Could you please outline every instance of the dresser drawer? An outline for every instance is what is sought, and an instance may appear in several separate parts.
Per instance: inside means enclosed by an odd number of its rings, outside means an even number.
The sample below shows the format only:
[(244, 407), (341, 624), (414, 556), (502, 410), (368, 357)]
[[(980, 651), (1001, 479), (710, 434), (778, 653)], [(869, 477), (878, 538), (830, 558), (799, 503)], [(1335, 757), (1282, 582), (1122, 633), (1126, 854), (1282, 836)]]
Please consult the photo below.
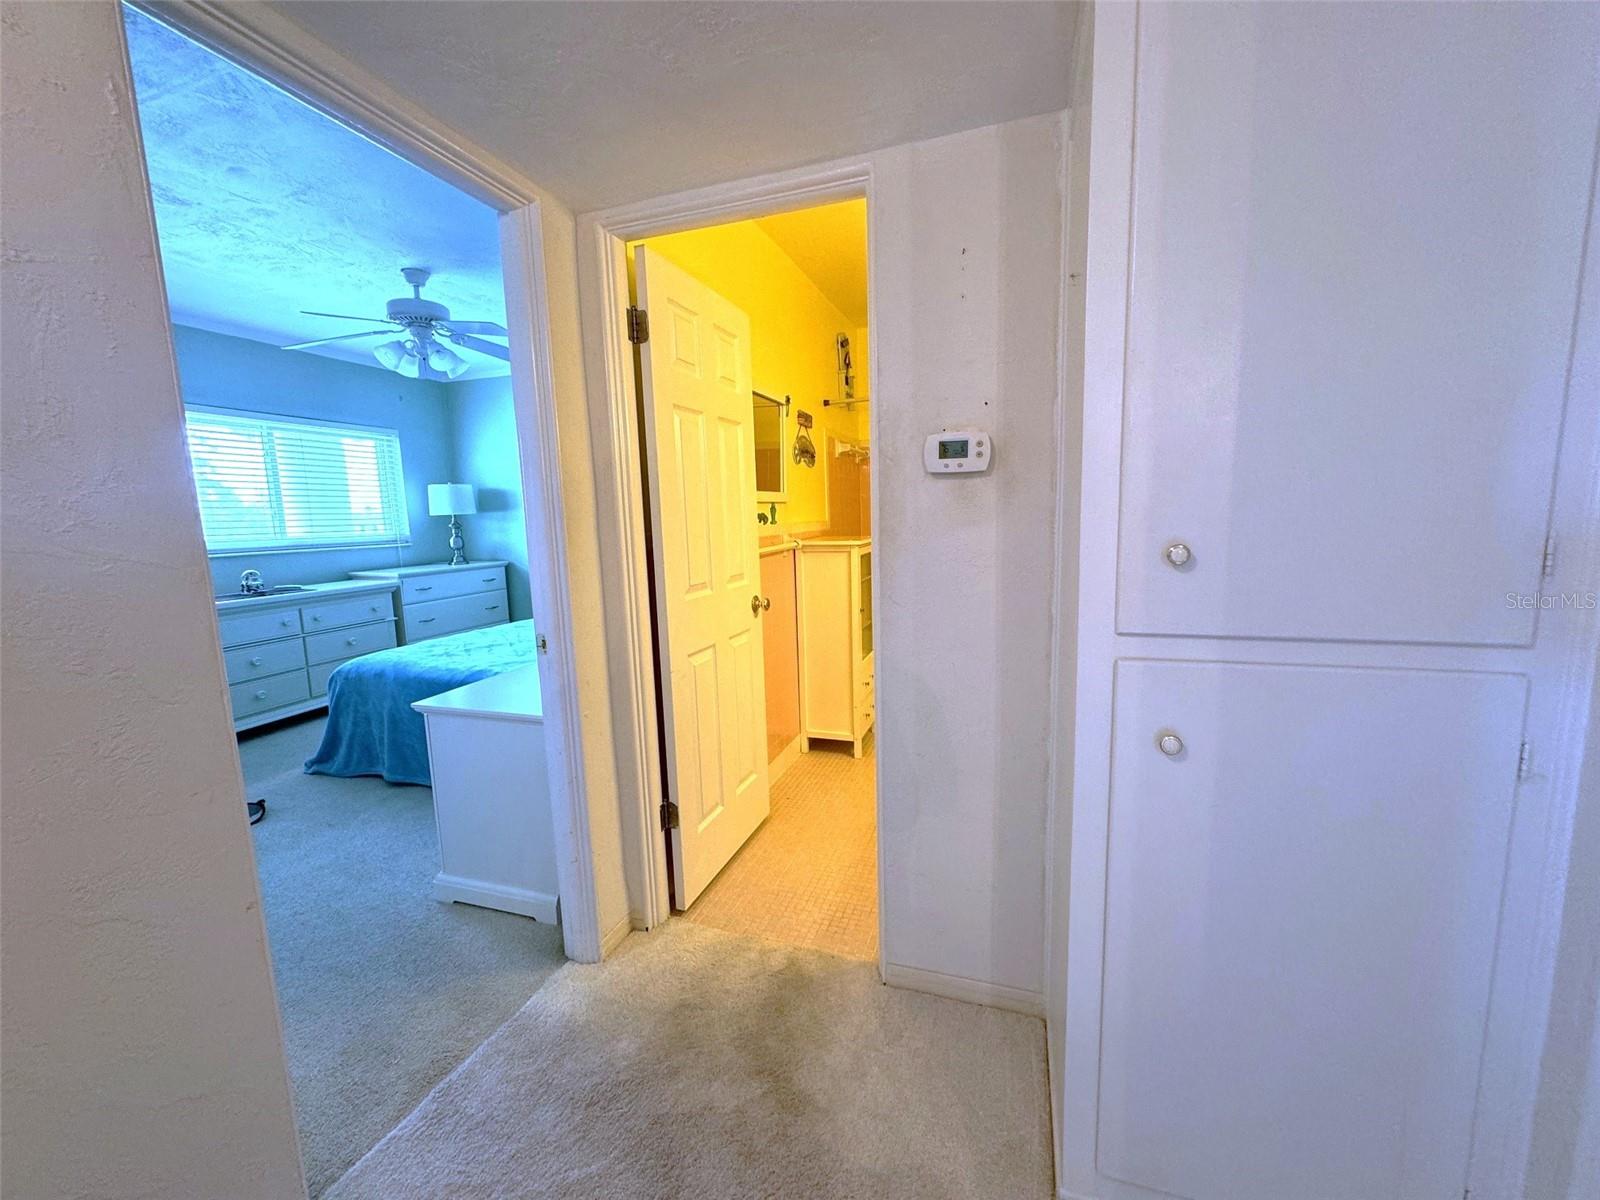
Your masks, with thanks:
[(229, 688), (233, 715), (236, 721), (253, 715), (305, 701), (310, 696), (307, 672), (302, 669), (233, 685)]
[(506, 591), (500, 590), (405, 606), (404, 613), (407, 642), (413, 642), (503, 622), (508, 619)]
[(221, 644), (226, 647), (297, 635), (301, 632), (299, 609), (291, 607), (221, 616), (218, 620)]
[(308, 674), (310, 686), (310, 693), (313, 698), (327, 695), (329, 677), (339, 667), (352, 659), (346, 658), (337, 660), (313, 664), (308, 669)]
[(323, 633), (309, 634), (305, 639), (307, 663), (315, 664), (351, 658), (379, 650), (394, 647), (397, 643), (394, 623), (390, 620), (375, 623), (348, 627)]
[(454, 597), (506, 589), (504, 567), (496, 566), (478, 569), (464, 568), (436, 574), (411, 576), (401, 579), (401, 602), (410, 605), (422, 602), (433, 602)]
[(394, 617), (392, 593), (377, 592), (334, 601), (304, 606), (300, 609), (303, 629), (308, 634), (349, 625), (388, 619)]
[(244, 682), (297, 669), (305, 665), (304, 642), (297, 637), (286, 640), (264, 643), (225, 651), (226, 678), (230, 684)]

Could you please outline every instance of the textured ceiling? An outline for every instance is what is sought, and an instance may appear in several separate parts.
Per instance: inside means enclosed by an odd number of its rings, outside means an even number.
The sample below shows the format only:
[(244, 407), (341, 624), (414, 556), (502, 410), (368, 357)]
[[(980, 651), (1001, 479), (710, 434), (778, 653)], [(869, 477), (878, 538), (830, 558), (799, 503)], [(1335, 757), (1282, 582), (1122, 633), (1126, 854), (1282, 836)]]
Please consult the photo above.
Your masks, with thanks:
[[(496, 212), (132, 9), (124, 9), (169, 300), (174, 321), (279, 345), (357, 331), (360, 324), (301, 315), (301, 309), (382, 317), (386, 299), (410, 294), (399, 268), (416, 264), (436, 272), (423, 296), (446, 304), (458, 319), (505, 321)], [(369, 348), (386, 340), (376, 337), (314, 351), (377, 368)], [(463, 350), (472, 367), (465, 378), (507, 373), (504, 363)]]
[(867, 210), (864, 198), (758, 218), (756, 224), (789, 256), (838, 310), (856, 327), (867, 323)]
[(1066, 108), (1076, 7), (1068, 3), (962, 2), (507, 3), (482, 0), (299, 0), (273, 3), (276, 10), (455, 129), (520, 169), (580, 212)]

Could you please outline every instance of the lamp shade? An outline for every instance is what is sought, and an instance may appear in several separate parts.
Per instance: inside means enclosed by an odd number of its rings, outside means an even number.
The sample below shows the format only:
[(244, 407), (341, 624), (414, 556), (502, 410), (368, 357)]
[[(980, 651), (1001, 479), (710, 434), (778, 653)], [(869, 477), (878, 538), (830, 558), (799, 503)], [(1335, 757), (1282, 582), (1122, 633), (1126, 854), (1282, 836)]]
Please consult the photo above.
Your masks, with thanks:
[(430, 516), (449, 516), (477, 513), (475, 485), (460, 483), (434, 483), (428, 485), (428, 503)]

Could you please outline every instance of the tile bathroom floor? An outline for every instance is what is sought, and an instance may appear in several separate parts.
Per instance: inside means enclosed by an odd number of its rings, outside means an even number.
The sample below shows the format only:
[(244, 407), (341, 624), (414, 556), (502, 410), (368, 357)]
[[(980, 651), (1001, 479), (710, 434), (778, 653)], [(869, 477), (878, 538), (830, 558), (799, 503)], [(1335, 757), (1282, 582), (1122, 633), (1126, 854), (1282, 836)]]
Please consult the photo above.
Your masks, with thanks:
[(852, 758), (848, 743), (815, 742), (772, 787), (771, 815), (683, 916), (702, 925), (859, 959), (876, 960), (878, 951), (876, 819), (873, 740), (869, 737), (863, 758)]

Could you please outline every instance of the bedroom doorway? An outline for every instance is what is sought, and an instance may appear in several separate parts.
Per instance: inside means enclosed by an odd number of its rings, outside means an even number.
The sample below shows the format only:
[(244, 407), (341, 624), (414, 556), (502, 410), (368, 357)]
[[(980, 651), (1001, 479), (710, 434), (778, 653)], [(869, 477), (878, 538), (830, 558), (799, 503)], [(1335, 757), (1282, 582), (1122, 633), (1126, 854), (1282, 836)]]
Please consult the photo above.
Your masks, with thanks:
[(551, 496), (530, 404), (531, 360), (509, 334), (519, 299), (502, 262), (502, 212), (366, 139), (148, 13), (123, 9), (167, 293), (170, 325), (226, 687), (217, 697), (233, 724), (310, 1197), (319, 1196), (566, 961), (551, 796), (565, 789), (563, 758), (549, 741), (563, 726), (560, 691), (540, 686), (549, 597), (557, 591), (543, 534)]
[(865, 960), (880, 956), (877, 863), (870, 390), (865, 198), (640, 239), (628, 246), (634, 353), (643, 490), (650, 533), (651, 608), (660, 694), (660, 733), (665, 795), (662, 844), (673, 910), (693, 922)]

